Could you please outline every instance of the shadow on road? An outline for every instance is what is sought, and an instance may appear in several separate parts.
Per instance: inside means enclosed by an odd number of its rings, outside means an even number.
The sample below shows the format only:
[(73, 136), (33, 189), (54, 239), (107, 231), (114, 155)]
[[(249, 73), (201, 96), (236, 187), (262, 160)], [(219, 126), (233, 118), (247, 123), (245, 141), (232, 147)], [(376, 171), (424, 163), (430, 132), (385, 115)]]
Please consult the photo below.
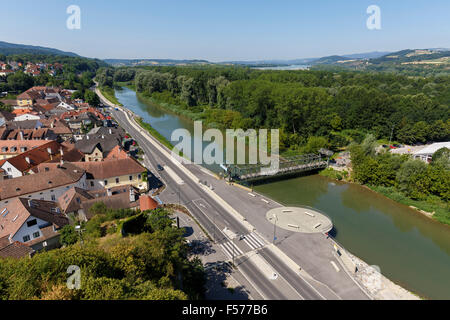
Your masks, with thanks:
[(233, 282), (230, 278), (231, 273), (232, 275), (233, 270), (230, 264), (225, 262), (217, 262), (213, 263), (207, 263), (205, 266), (206, 271), (208, 280), (206, 286), (207, 287), (206, 298), (208, 300), (249, 300), (249, 295), (243, 286), (239, 285), (235, 287), (233, 286)]

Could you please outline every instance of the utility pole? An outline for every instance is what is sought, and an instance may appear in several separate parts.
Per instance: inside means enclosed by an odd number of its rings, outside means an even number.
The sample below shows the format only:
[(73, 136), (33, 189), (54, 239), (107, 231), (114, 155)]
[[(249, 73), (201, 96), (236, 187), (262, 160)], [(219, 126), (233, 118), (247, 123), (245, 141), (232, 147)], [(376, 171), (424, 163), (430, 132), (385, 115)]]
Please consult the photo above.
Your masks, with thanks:
[(276, 229), (277, 217), (275, 213), (274, 214), (274, 225), (273, 240), (273, 244), (275, 244), (276, 236)]
[(395, 125), (394, 123), (392, 126), (392, 128), (389, 141), (389, 147), (390, 149), (391, 142), (393, 135), (393, 133)]
[(83, 245), (83, 241), (82, 234), (83, 230), (82, 230), (80, 225), (76, 225), (78, 226), (75, 226), (75, 230), (79, 233), (80, 243), (80, 247), (84, 246)]

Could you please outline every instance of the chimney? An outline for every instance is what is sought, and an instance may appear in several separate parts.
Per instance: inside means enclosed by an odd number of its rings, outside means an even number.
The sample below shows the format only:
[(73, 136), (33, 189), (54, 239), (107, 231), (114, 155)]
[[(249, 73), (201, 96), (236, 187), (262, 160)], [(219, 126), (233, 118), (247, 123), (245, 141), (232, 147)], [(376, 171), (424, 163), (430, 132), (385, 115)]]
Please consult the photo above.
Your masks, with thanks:
[(107, 195), (108, 197), (112, 196), (112, 193), (111, 188), (108, 188), (107, 191)]
[(132, 202), (136, 201), (135, 193), (133, 187), (130, 187), (130, 195), (129, 193), (130, 198), (130, 202)]
[(24, 136), (22, 131), (19, 131), (19, 140), (24, 140)]
[(51, 128), (54, 128), (54, 121), (52, 121), (51, 124)]
[(30, 158), (29, 157), (25, 157), (26, 162), (29, 164), (31, 164)]
[(89, 140), (89, 135), (86, 135), (86, 139)]
[(106, 137), (103, 135), (100, 137), (103, 139)]
[(110, 127), (109, 132), (110, 136), (112, 133), (112, 129)]

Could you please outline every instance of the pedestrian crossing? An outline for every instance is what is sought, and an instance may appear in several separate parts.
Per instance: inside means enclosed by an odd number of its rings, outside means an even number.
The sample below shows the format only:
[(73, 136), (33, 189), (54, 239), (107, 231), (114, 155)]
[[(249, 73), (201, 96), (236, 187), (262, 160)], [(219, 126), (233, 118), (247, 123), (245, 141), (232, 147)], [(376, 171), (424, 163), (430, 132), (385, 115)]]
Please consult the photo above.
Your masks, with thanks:
[(266, 244), (264, 240), (256, 234), (255, 233), (251, 233), (246, 235), (245, 236), (243, 239), (246, 244), (253, 250), (264, 247)]
[(220, 244), (219, 245), (228, 257), (231, 259), (234, 257), (235, 257), (239, 256), (243, 254), (243, 251), (235, 244), (231, 241), (227, 241), (229, 242), (224, 242)]

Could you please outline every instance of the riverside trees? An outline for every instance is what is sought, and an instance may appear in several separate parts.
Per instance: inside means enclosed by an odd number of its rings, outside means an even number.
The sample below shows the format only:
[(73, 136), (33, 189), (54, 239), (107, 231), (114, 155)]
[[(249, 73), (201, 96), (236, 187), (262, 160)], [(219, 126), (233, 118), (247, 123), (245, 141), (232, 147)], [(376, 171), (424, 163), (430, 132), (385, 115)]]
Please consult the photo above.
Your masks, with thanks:
[(442, 75), (426, 78), (414, 78), (391, 74), (350, 72), (310, 71), (263, 71), (240, 67), (209, 66), (205, 67), (155, 67), (107, 69), (100, 72), (100, 77), (108, 86), (114, 79), (129, 80), (134, 75), (134, 83), (138, 92), (158, 100), (177, 105), (184, 109), (200, 113), (204, 121), (216, 127), (230, 128), (281, 128), (281, 143), (287, 148), (298, 149), (306, 145), (308, 138), (320, 136), (328, 140), (330, 147), (336, 149), (354, 141), (360, 142), (356, 137), (371, 133), (377, 138), (391, 139), (404, 143), (421, 143), (429, 141), (443, 141), (450, 138), (449, 104), (450, 100), (450, 76)]

